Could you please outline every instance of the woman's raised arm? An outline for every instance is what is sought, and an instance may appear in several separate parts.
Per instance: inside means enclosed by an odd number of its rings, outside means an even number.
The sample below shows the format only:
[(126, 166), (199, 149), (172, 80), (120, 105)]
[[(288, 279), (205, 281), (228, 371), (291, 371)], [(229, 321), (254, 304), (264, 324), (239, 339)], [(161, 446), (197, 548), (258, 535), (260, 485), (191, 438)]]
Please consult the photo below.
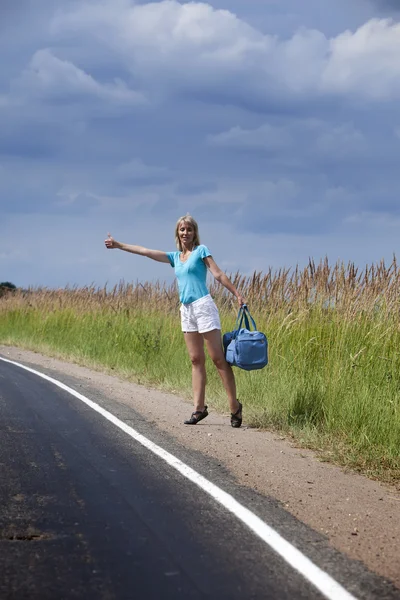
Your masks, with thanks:
[(167, 256), (166, 252), (157, 250), (149, 249), (142, 246), (136, 245), (132, 245), (123, 243), (116, 241), (109, 232), (105, 244), (108, 249), (118, 249), (135, 254), (147, 257), (159, 262), (168, 263), (170, 262)]

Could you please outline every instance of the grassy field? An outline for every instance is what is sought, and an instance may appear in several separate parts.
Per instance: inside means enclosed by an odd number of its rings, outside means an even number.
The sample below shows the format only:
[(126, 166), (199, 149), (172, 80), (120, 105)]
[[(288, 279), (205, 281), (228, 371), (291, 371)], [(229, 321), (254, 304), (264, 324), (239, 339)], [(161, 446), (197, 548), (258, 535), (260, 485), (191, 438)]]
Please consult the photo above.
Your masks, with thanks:
[[(351, 264), (310, 263), (307, 268), (255, 274), (247, 279), (237, 275), (233, 278), (245, 297), (260, 330), (267, 334), (270, 347), (270, 365), (262, 371), (248, 373), (236, 369), (239, 396), (245, 406), (245, 421), (255, 427), (279, 430), (290, 436), (299, 444), (317, 450), (322, 457), (386, 481), (400, 484), (400, 274), (395, 260), (388, 268), (382, 263), (359, 271)], [(0, 342), (40, 351), (93, 367), (106, 369), (140, 383), (146, 383), (191, 397), (191, 370), (180, 328), (177, 296), (174, 286), (122, 283), (111, 290), (90, 287), (57, 290), (39, 289), (7, 294), (0, 298)], [(224, 332), (232, 329), (238, 311), (234, 300), (223, 288), (211, 285), (211, 292), (220, 309)], [(214, 409), (227, 411), (227, 401), (215, 368), (209, 363), (207, 401)]]

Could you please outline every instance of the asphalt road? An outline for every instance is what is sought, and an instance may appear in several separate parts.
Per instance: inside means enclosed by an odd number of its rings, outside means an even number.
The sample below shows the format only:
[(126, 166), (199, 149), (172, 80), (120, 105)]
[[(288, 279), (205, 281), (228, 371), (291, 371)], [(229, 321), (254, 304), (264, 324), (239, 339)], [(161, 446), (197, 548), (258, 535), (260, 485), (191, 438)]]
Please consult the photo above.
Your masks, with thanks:
[[(325, 597), (235, 517), (205, 493), (144, 447), (69, 393), (13, 365), (0, 361), (0, 599), (34, 600), (82, 598), (86, 600), (153, 599), (319, 599)], [(297, 522), (271, 500), (235, 487), (228, 475), (201, 463), (200, 455), (185, 455), (185, 449), (175, 447), (176, 454), (217, 478), (220, 485), (283, 532), (289, 531), (300, 549), (329, 569), (358, 598), (399, 598), (398, 593), (378, 578), (326, 547), (316, 534)], [(106, 404), (107, 411), (119, 413), (111, 398), (92, 399)], [(119, 416), (134, 426), (135, 416), (133, 412)], [(138, 422), (149, 438), (152, 434), (151, 425)]]

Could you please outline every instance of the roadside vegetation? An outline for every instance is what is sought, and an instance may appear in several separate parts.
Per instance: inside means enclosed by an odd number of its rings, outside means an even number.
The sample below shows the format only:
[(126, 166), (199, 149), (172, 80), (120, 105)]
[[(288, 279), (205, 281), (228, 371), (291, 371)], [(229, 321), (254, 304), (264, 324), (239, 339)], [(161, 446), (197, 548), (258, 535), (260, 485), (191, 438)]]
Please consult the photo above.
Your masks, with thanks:
[[(278, 430), (291, 437), (299, 445), (317, 450), (321, 457), (391, 483), (400, 483), (400, 272), (395, 259), (389, 267), (382, 263), (359, 270), (352, 264), (329, 265), (327, 259), (316, 265), (312, 260), (306, 269), (285, 269), (232, 278), (246, 299), (259, 329), (266, 333), (269, 341), (270, 365), (261, 371), (248, 373), (236, 369), (239, 396), (245, 407), (245, 422), (254, 427)], [(110, 290), (90, 286), (83, 288), (17, 290), (0, 298), (0, 343), (35, 350), (93, 367), (107, 370), (140, 383), (152, 385), (190, 397), (191, 391), (191, 370), (180, 328), (176, 288), (160, 284), (122, 283)], [(220, 308), (224, 332), (233, 329), (238, 307), (223, 287), (211, 284), (211, 292)], [(227, 404), (222, 386), (215, 369), (209, 368), (207, 404), (217, 410), (226, 411)]]
[(5, 282), (0, 282), (0, 297), (1, 297), (8, 293), (12, 293), (16, 291), (17, 287), (12, 283), (7, 281)]

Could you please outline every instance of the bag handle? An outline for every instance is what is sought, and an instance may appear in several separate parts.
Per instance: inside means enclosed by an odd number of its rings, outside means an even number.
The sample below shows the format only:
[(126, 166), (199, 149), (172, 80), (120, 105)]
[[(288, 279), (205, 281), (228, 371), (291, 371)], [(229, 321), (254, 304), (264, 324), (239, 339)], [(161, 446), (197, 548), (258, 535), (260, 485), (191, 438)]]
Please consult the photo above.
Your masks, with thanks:
[(238, 315), (235, 326), (235, 332), (238, 332), (241, 328), (244, 320), (245, 325), (246, 329), (251, 330), (250, 325), (250, 321), (255, 331), (257, 330), (255, 322), (248, 309), (245, 303), (239, 310)]
[[(249, 318), (255, 332), (257, 329), (255, 321), (251, 315), (249, 310), (246, 304), (243, 305), (243, 310), (246, 321), (248, 324), (248, 320)], [(247, 327), (250, 331), (250, 327), (248, 325)]]
[(240, 307), (239, 310), (234, 329), (234, 331), (239, 331), (242, 325), (244, 319), (246, 328), (249, 329), (250, 325), (248, 319), (248, 318), (243, 309), (243, 307)]

